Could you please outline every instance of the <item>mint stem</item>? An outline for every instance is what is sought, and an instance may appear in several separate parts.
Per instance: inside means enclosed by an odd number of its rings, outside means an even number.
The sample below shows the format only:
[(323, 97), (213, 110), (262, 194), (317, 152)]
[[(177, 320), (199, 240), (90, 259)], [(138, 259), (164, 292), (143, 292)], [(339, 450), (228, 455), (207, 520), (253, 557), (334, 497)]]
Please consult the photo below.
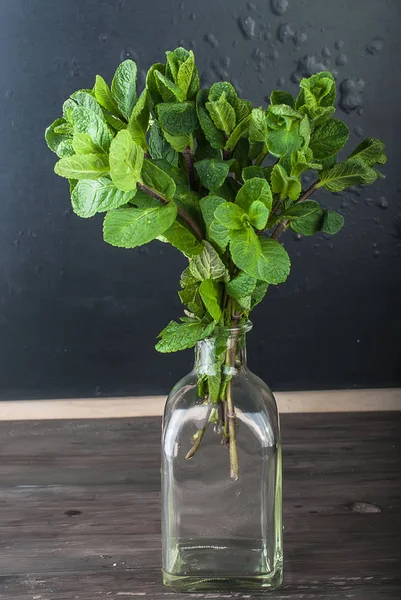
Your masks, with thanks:
[[(199, 226), (193, 218), (181, 208), (179, 206), (178, 210), (178, 214), (186, 221), (193, 231), (198, 240), (202, 241), (203, 237), (202, 231)], [(170, 200), (144, 184), (137, 181), (137, 188), (152, 197), (158, 200), (163, 204), (167, 204)]]
[[(274, 230), (273, 231), (270, 237), (273, 239), (278, 239), (282, 232), (287, 228), (289, 222), (290, 221), (286, 220), (278, 224)], [(314, 182), (299, 199), (296, 203), (297, 204), (298, 204), (306, 200), (316, 189), (318, 182)]]
[(185, 148), (183, 153), (186, 163), (188, 175), (188, 179), (190, 187), (193, 191), (198, 191), (199, 187), (198, 181), (194, 165), (193, 155), (189, 146)]

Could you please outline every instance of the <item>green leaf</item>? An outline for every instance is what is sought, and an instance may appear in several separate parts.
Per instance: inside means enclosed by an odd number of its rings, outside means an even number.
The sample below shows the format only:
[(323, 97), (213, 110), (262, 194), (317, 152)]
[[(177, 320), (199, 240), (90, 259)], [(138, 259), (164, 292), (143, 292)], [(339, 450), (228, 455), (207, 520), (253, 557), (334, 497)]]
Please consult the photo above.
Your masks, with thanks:
[(269, 284), (263, 281), (257, 281), (255, 288), (251, 295), (251, 309), (252, 309), (261, 302), (266, 294), (268, 287)]
[(280, 220), (294, 220), (306, 217), (311, 214), (321, 209), (319, 203), (312, 200), (306, 200), (306, 201), (294, 204), (280, 215)]
[(267, 144), (269, 152), (274, 156), (279, 157), (292, 153), (299, 149), (302, 141), (299, 132), (299, 122), (294, 122), (287, 128), (278, 129), (276, 130), (270, 129), (267, 134)]
[(189, 311), (195, 316), (201, 319), (205, 316), (206, 310), (202, 301), (199, 291), (199, 284), (192, 287), (187, 287), (179, 292), (178, 294), (182, 303), (187, 305)]
[(70, 113), (70, 121), (74, 129), (74, 133), (82, 133), (90, 135), (93, 142), (107, 152), (109, 149), (113, 136), (104, 119), (86, 107), (84, 106), (78, 106)]
[(208, 89), (203, 89), (198, 92), (196, 99), (196, 106), (199, 122), (207, 140), (214, 149), (222, 149), (225, 145), (225, 137), (223, 132), (216, 127), (205, 106), (208, 99)]
[(143, 183), (160, 194), (164, 197), (169, 199), (173, 199), (176, 190), (176, 186), (174, 180), (170, 176), (157, 166), (150, 160), (144, 158), (141, 174)]
[(127, 127), (127, 123), (116, 117), (110, 114), (106, 113), (105, 112), (104, 117), (106, 121), (111, 127), (115, 132), (121, 131), (121, 130), (126, 128)]
[(63, 104), (62, 111), (64, 120), (68, 122), (70, 121), (70, 116), (72, 111), (77, 107), (77, 103), (69, 97)]
[(223, 131), (228, 137), (236, 126), (236, 117), (234, 108), (230, 105), (225, 96), (225, 92), (224, 91), (218, 100), (206, 102), (205, 106), (213, 122), (218, 129)]
[(254, 177), (245, 181), (243, 185), (238, 192), (236, 198), (236, 204), (242, 207), (247, 213), (252, 203), (257, 200), (261, 201), (268, 209), (270, 211), (272, 207), (272, 193), (268, 182), (264, 179), (258, 177)]
[(137, 101), (136, 83), (137, 75), (137, 67), (134, 61), (130, 60), (126, 60), (118, 66), (111, 87), (112, 94), (119, 110), (126, 120), (129, 120), (132, 111)]
[(117, 208), (129, 202), (135, 196), (135, 190), (130, 192), (123, 192), (115, 187), (110, 178), (102, 176), (99, 180), (85, 179), (78, 181), (71, 195), (72, 206), (75, 213), (82, 218), (88, 218), (93, 216), (97, 213), (106, 211)]
[(78, 90), (71, 95), (71, 99), (76, 102), (77, 105), (84, 107), (98, 115), (100, 119), (104, 120), (103, 112), (101, 107), (94, 96), (86, 91), (82, 90)]
[(328, 210), (325, 210), (322, 227), (322, 231), (328, 234), (333, 235), (340, 231), (344, 224), (344, 219), (342, 215), (336, 212)]
[(328, 70), (312, 75), (313, 76), (301, 80), (300, 85), (301, 90), (296, 101), (296, 108), (298, 109), (304, 105), (310, 108), (323, 107), (327, 107), (332, 108), (334, 104), (336, 96), (336, 83), (332, 74)]
[(193, 347), (198, 342), (208, 337), (213, 333), (215, 326), (214, 322), (207, 324), (200, 322), (189, 322), (179, 323), (171, 321), (163, 331), (159, 334), (160, 340), (156, 346), (156, 350), (163, 353), (178, 351)]
[(226, 202), (223, 198), (216, 196), (208, 196), (201, 198), (200, 203), (201, 212), (206, 226), (206, 234), (209, 241), (215, 243), (220, 250), (224, 251), (227, 246), (229, 239), (229, 230), (218, 222), (215, 218), (215, 212), (218, 206)]
[(272, 167), (267, 167), (249, 166), (242, 169), (242, 179), (245, 181), (252, 178), (263, 178), (269, 181), (271, 176), (272, 171)]
[(232, 230), (241, 229), (247, 226), (249, 220), (246, 213), (243, 208), (236, 204), (230, 202), (226, 202), (221, 204), (216, 208), (215, 213), (215, 217), (218, 222), (223, 226), (228, 229)]
[(313, 153), (313, 157), (318, 160), (328, 158), (338, 153), (346, 143), (349, 137), (349, 129), (345, 123), (337, 119), (329, 119), (324, 125), (317, 127), (311, 136), (310, 144), (309, 146)]
[(158, 122), (155, 120), (152, 125), (150, 129), (149, 140), (148, 145), (149, 153), (153, 159), (163, 159), (167, 161), (171, 164), (177, 166), (178, 162), (178, 155), (176, 151), (170, 145), (165, 138)]
[(198, 280), (190, 273), (189, 264), (184, 270), (181, 275), (180, 280), (180, 284), (181, 288), (192, 287), (198, 284)]
[(262, 251), (260, 241), (252, 227), (247, 227), (242, 229), (230, 231), (230, 248), (233, 261), (238, 268), (253, 276), (258, 275), (257, 267), (259, 258)]
[(95, 154), (82, 154), (78, 155), (68, 156), (60, 159), (56, 164), (54, 169), (56, 174), (65, 178), (78, 180), (83, 179), (97, 179), (103, 176), (109, 172), (109, 164), (107, 155)]
[(175, 135), (168, 134), (165, 130), (164, 135), (167, 141), (175, 151), (182, 153), (188, 146), (193, 152), (194, 143), (194, 139), (192, 134)]
[(374, 138), (368, 138), (362, 142), (358, 146), (351, 154), (348, 158), (358, 158), (364, 161), (368, 166), (372, 167), (376, 164), (385, 164), (387, 160), (384, 150), (386, 145), (381, 140)]
[(146, 135), (149, 123), (150, 111), (150, 98), (147, 90), (145, 89), (140, 96), (132, 111), (127, 128), (135, 142), (138, 143), (145, 151), (147, 148)]
[(376, 170), (366, 164), (361, 158), (353, 157), (335, 165), (330, 169), (322, 172), (318, 183), (317, 188), (323, 187), (329, 191), (334, 192), (339, 192), (350, 186), (359, 185), (367, 185), (373, 183), (378, 177)]
[(177, 85), (167, 77), (159, 71), (157, 69), (155, 72), (155, 79), (157, 87), (164, 102), (173, 102), (177, 101), (180, 102), (185, 100), (186, 95), (184, 91)]
[[(305, 152), (301, 151), (297, 151), (291, 154), (290, 160), (290, 164), (289, 169), (291, 173), (291, 176), (298, 177), (306, 170), (310, 169), (321, 170), (322, 168), (321, 164), (313, 161), (313, 153), (309, 149)], [(280, 161), (283, 162), (283, 159)], [(288, 157), (285, 158), (288, 159)]]
[(228, 295), (232, 297), (236, 300), (240, 300), (240, 299), (245, 297), (251, 295), (255, 288), (257, 281), (255, 278), (244, 272), (240, 272), (236, 277), (226, 284), (225, 288)]
[(203, 246), (197, 239), (184, 225), (177, 221), (176, 221), (159, 237), (160, 241), (167, 242), (182, 252), (188, 257), (192, 257), (201, 254), (203, 250)]
[(217, 282), (212, 279), (204, 279), (201, 283), (199, 289), (200, 294), (203, 302), (208, 312), (214, 320), (214, 321), (218, 322), (221, 317), (221, 285)]
[(194, 165), (202, 185), (209, 190), (216, 190), (222, 186), (230, 170), (230, 167), (233, 161), (226, 161), (219, 159), (206, 159), (195, 162)]
[(251, 120), (251, 114), (247, 117), (239, 122), (232, 132), (224, 146), (226, 150), (230, 150), (234, 149), (236, 145), (237, 145), (241, 138), (248, 136), (249, 132), (249, 128)]
[(126, 248), (132, 248), (143, 245), (151, 241), (164, 232), (171, 226), (175, 219), (177, 214), (177, 207), (172, 203), (146, 208), (121, 208), (107, 212), (104, 222), (103, 228), (104, 240), (111, 245)]
[(296, 219), (290, 221), (290, 228), (295, 232), (306, 236), (310, 236), (322, 230), (322, 227), (324, 215), (324, 211), (319, 208), (308, 213)]
[(252, 225), (258, 230), (262, 230), (265, 228), (266, 224), (269, 214), (269, 209), (261, 201), (257, 200), (251, 204), (248, 215), (249, 215), (249, 220)]
[(204, 248), (202, 253), (198, 256), (194, 257), (190, 262), (189, 268), (191, 273), (197, 280), (201, 281), (207, 279), (224, 280), (227, 276), (227, 270), (219, 255), (210, 243), (206, 241), (203, 241)]
[(262, 108), (257, 108), (252, 110), (252, 111), (249, 123), (249, 140), (252, 142), (260, 142), (265, 143), (266, 139), (267, 131), (266, 115)]
[(295, 108), (295, 98), (289, 93), (285, 91), (279, 90), (273, 90), (270, 96), (270, 103), (273, 105), (284, 104), (289, 106), (293, 108)]
[(130, 191), (136, 189), (136, 184), (140, 181), (141, 175), (141, 171), (144, 159), (144, 154), (142, 148), (134, 142), (131, 135), (128, 130), (122, 130), (116, 136), (111, 143), (110, 152), (110, 171), (113, 182), (117, 188), (123, 191)]
[(192, 81), (195, 69), (195, 63), (194, 54), (191, 49), (189, 57), (179, 66), (177, 77), (177, 82), (179, 86), (184, 93), (184, 98), (186, 97)]
[(164, 100), (159, 90), (159, 86), (158, 84), (159, 80), (155, 73), (159, 72), (165, 75), (165, 65), (161, 63), (154, 63), (149, 69), (147, 73), (146, 80), (146, 87), (150, 94), (152, 101), (155, 106), (159, 103), (164, 101)]
[(110, 88), (106, 82), (101, 76), (97, 75), (94, 90), (95, 97), (99, 104), (113, 115), (119, 117), (121, 114), (111, 92)]
[(76, 154), (88, 154), (103, 153), (102, 149), (93, 142), (89, 134), (79, 133), (74, 133), (72, 140), (72, 146)]
[(258, 260), (257, 267), (258, 279), (266, 282), (270, 284), (278, 284), (283, 282), (287, 279), (291, 265), (289, 257), (285, 249), (278, 241), (268, 238), (260, 237), (261, 254)]
[(245, 119), (251, 114), (253, 107), (252, 103), (250, 101), (242, 99), (237, 98), (234, 107), (235, 110), (237, 123), (238, 123)]
[(72, 144), (72, 137), (69, 135), (62, 135), (55, 133), (54, 129), (61, 125), (66, 123), (65, 119), (57, 119), (47, 128), (45, 132), (45, 136), (46, 142), (50, 150), (51, 150), (60, 158), (73, 155), (74, 151)]
[(217, 101), (223, 97), (228, 101), (230, 105), (234, 108), (238, 100), (237, 92), (234, 87), (231, 83), (224, 81), (220, 81), (222, 82), (217, 82), (212, 85), (209, 91), (209, 100), (213, 102)]
[(279, 194), (282, 200), (288, 197), (295, 202), (301, 193), (302, 189), (301, 182), (297, 177), (289, 176), (283, 166), (277, 163), (273, 168), (271, 179), (271, 184), (273, 192)]
[(157, 112), (159, 123), (163, 131), (173, 136), (179, 136), (193, 133), (197, 126), (198, 122), (194, 102), (180, 102), (170, 103), (160, 103), (157, 107)]

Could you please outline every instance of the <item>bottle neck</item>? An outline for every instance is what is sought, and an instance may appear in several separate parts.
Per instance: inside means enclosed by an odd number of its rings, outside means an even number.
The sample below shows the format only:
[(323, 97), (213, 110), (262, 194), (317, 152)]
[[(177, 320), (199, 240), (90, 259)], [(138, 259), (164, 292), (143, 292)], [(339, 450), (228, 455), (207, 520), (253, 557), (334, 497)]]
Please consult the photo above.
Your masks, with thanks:
[(194, 371), (200, 374), (214, 375), (220, 370), (233, 376), (242, 370), (247, 368), (246, 337), (246, 333), (251, 329), (250, 323), (249, 325), (222, 330), (221, 334), (201, 341), (196, 344), (195, 351)]

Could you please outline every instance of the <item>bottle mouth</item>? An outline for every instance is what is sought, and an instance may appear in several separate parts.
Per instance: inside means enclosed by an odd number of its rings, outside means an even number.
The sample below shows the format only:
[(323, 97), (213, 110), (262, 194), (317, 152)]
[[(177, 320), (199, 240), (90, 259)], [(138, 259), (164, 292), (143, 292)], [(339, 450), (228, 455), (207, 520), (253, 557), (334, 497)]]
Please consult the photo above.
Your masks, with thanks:
[(224, 334), (230, 337), (234, 335), (238, 336), (247, 333), (253, 328), (253, 324), (249, 319), (246, 323), (236, 326), (225, 327), (221, 326), (216, 329), (214, 335), (209, 337), (214, 338), (220, 334)]

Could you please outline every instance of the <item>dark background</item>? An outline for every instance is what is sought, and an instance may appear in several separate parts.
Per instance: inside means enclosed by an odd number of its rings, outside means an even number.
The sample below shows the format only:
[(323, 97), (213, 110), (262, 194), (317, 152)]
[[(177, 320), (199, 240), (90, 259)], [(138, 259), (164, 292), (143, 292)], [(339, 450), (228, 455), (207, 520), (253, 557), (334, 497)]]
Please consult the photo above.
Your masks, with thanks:
[(204, 85), (219, 79), (229, 79), (258, 106), (277, 84), (294, 93), (296, 79), (326, 67), (337, 72), (339, 84), (349, 77), (358, 91), (352, 98), (342, 95), (339, 115), (351, 128), (351, 148), (365, 135), (385, 139), (390, 162), (383, 168), (387, 178), (372, 187), (325, 197), (326, 205), (343, 213), (347, 225), (336, 237), (297, 238), (288, 232), (284, 241), (294, 263), (287, 283), (273, 290), (253, 315), (255, 326), (249, 337), (250, 367), (277, 390), (394, 386), (401, 385), (399, 351), (400, 334), (401, 178), (400, 123), (401, 79), (401, 2), (397, 0), (299, 1), (282, 2), (225, 0), (179, 1), (171, 0), (0, 0), (0, 48), (1, 211), (0, 224), (0, 395), (1, 399), (154, 394), (165, 393), (189, 368), (192, 351), (166, 356), (154, 352), (155, 337), (168, 321), (182, 314), (176, 291), (185, 260), (173, 249), (157, 242), (143, 248), (122, 251), (102, 242), (101, 217), (83, 221), (71, 213), (66, 182), (52, 173), (56, 157), (44, 146), (43, 131), (60, 114), (62, 102), (76, 89), (92, 87), (97, 72), (110, 81), (118, 62), (128, 57), (138, 61), (140, 71), (163, 59), (164, 51), (180, 44), (194, 49)]

